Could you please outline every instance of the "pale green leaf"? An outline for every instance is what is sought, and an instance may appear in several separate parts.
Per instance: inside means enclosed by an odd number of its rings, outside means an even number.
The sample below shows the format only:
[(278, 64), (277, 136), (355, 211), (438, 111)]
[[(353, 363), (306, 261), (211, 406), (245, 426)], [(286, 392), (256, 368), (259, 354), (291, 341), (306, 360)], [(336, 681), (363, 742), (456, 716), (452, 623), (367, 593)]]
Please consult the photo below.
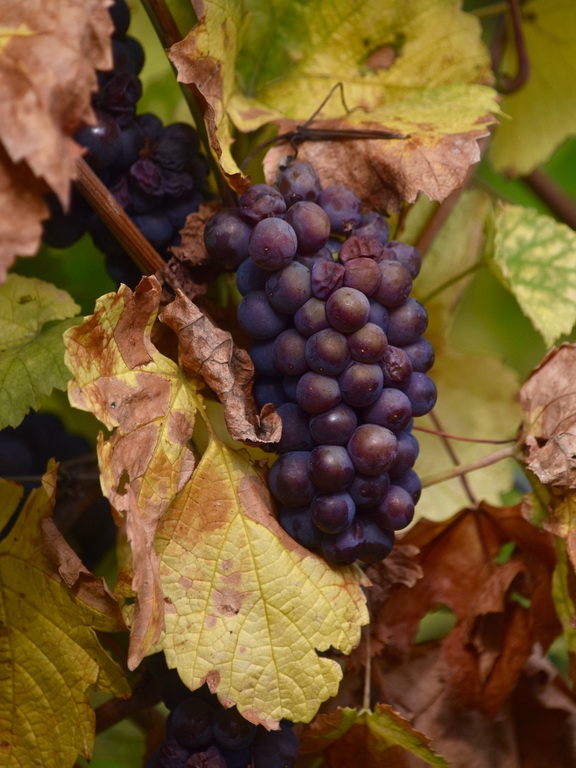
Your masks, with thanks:
[[(37, 409), (54, 388), (64, 389), (70, 376), (64, 362), (63, 332), (77, 321), (70, 318), (79, 311), (79, 307), (66, 292), (40, 280), (12, 275), (0, 288), (0, 429), (6, 426), (17, 426), (31, 407)], [(53, 321), (62, 321), (55, 324), (45, 325)]]
[(567, 226), (531, 209), (519, 206), (505, 205), (497, 213), (495, 221), (494, 251), (493, 264), (499, 277), (515, 296), (522, 310), (549, 346), (561, 335), (570, 332), (576, 321), (576, 233)]
[[(490, 158), (496, 170), (513, 175), (525, 175), (547, 160), (562, 141), (576, 133), (576, 4), (571, 0), (530, 0), (521, 6), (523, 35), (530, 67), (528, 82), (517, 91), (504, 97), (501, 106), (503, 112), (512, 119), (503, 119), (496, 133), (490, 152)], [(515, 72), (516, 56), (509, 55), (511, 75)]]

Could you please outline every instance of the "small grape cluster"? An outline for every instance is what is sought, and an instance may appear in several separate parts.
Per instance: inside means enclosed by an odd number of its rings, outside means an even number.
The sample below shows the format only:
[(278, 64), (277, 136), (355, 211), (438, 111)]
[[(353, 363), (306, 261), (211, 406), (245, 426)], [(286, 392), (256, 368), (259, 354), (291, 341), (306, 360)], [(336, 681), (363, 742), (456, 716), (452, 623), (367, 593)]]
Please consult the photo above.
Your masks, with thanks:
[(292, 768), (298, 755), (298, 740), (291, 723), (283, 721), (279, 731), (268, 731), (262, 726), (256, 726), (241, 716), (236, 707), (225, 709), (206, 686), (192, 693), (175, 677), (169, 676), (164, 693), (164, 702), (171, 711), (166, 723), (166, 739), (156, 752), (147, 760), (145, 768), (249, 768)]
[[(92, 100), (97, 120), (96, 124), (82, 127), (75, 135), (75, 140), (87, 149), (86, 160), (142, 233), (162, 256), (166, 256), (168, 247), (179, 244), (179, 230), (183, 227), (188, 214), (197, 211), (204, 198), (208, 172), (207, 161), (200, 151), (199, 139), (194, 128), (186, 123), (174, 123), (164, 127), (160, 119), (151, 113), (136, 115), (136, 105), (142, 94), (142, 85), (138, 76), (144, 64), (144, 51), (139, 42), (126, 34), (130, 20), (130, 12), (125, 0), (116, 0), (109, 10), (114, 24), (114, 33), (112, 41), (113, 71), (99, 72), (99, 89)], [(88, 230), (95, 244), (107, 256), (107, 268), (113, 278), (126, 282), (126, 269), (131, 263), (125, 251), (76, 190), (73, 190), (70, 211), (65, 213), (54, 195), (47, 198), (52, 216), (44, 225), (43, 239), (51, 247), (68, 248)], [(128, 279), (129, 285), (142, 276), (133, 267)]]
[(274, 448), (280, 455), (269, 473), (269, 489), (279, 504), (279, 522), (296, 541), (336, 565), (379, 561), (390, 553), (396, 531), (411, 523), (422, 486), (413, 468), (419, 444), (411, 432), (412, 418), (429, 413), (436, 401), (436, 386), (426, 374), (434, 362), (433, 348), (423, 336), (428, 323), (425, 308), (408, 294), (421, 266), (421, 254), (413, 247), (390, 239), (387, 218), (375, 212), (363, 215), (361, 200), (348, 188), (337, 184), (323, 189), (312, 165), (295, 162), (280, 173), (277, 188), (261, 184), (254, 185), (240, 197), (238, 210), (222, 210), (206, 223), (205, 242), (208, 252), (223, 265), (237, 267), (237, 286), (243, 297), (238, 308), (238, 324), (252, 340), (249, 351), (258, 376), (254, 388), (257, 404), (274, 403), (282, 419), (282, 438)]

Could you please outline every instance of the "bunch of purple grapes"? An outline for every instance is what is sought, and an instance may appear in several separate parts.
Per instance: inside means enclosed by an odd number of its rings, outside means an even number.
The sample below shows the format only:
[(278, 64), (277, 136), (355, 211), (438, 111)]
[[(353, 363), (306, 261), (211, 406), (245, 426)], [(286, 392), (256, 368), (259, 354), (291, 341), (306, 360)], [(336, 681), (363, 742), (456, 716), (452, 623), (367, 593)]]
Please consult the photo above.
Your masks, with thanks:
[[(179, 232), (188, 214), (197, 211), (204, 198), (208, 171), (207, 161), (201, 153), (197, 134), (193, 127), (184, 123), (175, 123), (164, 127), (160, 119), (150, 113), (136, 115), (136, 105), (142, 94), (142, 85), (138, 76), (144, 64), (144, 52), (139, 42), (126, 34), (130, 21), (130, 12), (125, 0), (116, 0), (109, 10), (114, 23), (112, 46), (114, 66), (113, 71), (99, 72), (99, 89), (92, 100), (97, 120), (96, 124), (82, 127), (73, 138), (87, 149), (85, 158), (138, 228), (160, 254), (166, 257), (168, 247), (179, 244)], [(48, 198), (52, 216), (44, 224), (43, 240), (51, 247), (67, 248), (89, 231), (96, 246), (106, 255), (108, 271), (114, 279), (131, 284), (142, 277), (122, 247), (76, 190), (73, 190), (70, 211), (65, 213), (55, 197)]]
[(277, 188), (257, 183), (240, 197), (238, 210), (223, 210), (214, 215), (206, 225), (205, 244), (211, 256), (226, 267), (237, 267), (237, 286), (243, 297), (238, 308), (238, 323), (252, 340), (249, 351), (257, 374), (254, 390), (257, 404), (274, 403), (282, 419), (282, 438), (274, 448), (280, 455), (269, 473), (269, 487), (279, 506), (279, 522), (296, 541), (336, 565), (378, 561), (389, 555), (396, 531), (411, 523), (422, 486), (413, 466), (418, 454), (418, 443), (411, 432), (413, 418), (429, 413), (436, 401), (436, 387), (427, 374), (435, 359), (432, 347), (423, 336), (428, 323), (425, 308), (408, 294), (421, 266), (421, 255), (413, 246), (390, 240), (387, 218), (375, 212), (363, 215), (361, 201), (348, 187), (336, 185), (323, 189), (312, 165), (295, 162), (280, 173)]
[(165, 683), (164, 702), (171, 711), (166, 723), (166, 740), (146, 763), (146, 768), (249, 768), (292, 768), (298, 755), (298, 740), (291, 723), (283, 721), (279, 731), (267, 731), (264, 727), (254, 725), (240, 715), (236, 707), (226, 709), (221, 706), (216, 696), (210, 693), (206, 686), (192, 693), (183, 685), (177, 676), (170, 675)]

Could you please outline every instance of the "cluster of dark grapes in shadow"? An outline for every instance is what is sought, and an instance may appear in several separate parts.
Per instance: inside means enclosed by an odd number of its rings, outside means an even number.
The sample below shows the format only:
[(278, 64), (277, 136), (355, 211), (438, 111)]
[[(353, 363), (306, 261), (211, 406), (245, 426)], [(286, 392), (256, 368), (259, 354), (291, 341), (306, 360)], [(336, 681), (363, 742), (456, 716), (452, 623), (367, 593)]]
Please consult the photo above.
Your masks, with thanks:
[(205, 686), (192, 693), (181, 682), (176, 672), (172, 669), (165, 681), (163, 699), (170, 712), (166, 722), (166, 739), (157, 751), (151, 755), (144, 768), (249, 768), (292, 768), (298, 755), (298, 740), (291, 723), (283, 720), (280, 730), (269, 731), (246, 720), (235, 707), (225, 709)]
[(240, 197), (238, 209), (225, 209), (215, 214), (205, 226), (205, 243), (210, 256), (224, 266), (237, 268), (237, 286), (243, 297), (238, 308), (238, 324), (252, 340), (249, 350), (257, 375), (254, 390), (257, 404), (274, 403), (282, 419), (282, 438), (274, 448), (281, 455), (271, 467), (268, 486), (279, 505), (279, 523), (297, 542), (336, 565), (379, 561), (390, 553), (396, 531), (411, 523), (422, 486), (413, 466), (418, 454), (418, 443), (411, 431), (413, 418), (429, 413), (436, 401), (436, 387), (427, 374), (434, 361), (433, 348), (423, 336), (428, 323), (425, 308), (409, 294), (421, 266), (421, 255), (413, 246), (390, 240), (387, 218), (377, 213), (363, 214), (361, 202), (349, 188), (338, 185), (323, 188), (312, 165), (295, 162), (279, 173), (277, 187), (255, 184)]
[[(201, 153), (197, 134), (193, 127), (184, 123), (176, 123), (166, 126), (152, 113), (136, 114), (136, 105), (142, 94), (142, 85), (138, 76), (144, 64), (144, 50), (136, 39), (126, 34), (130, 21), (130, 12), (125, 0), (116, 0), (109, 10), (114, 23), (114, 33), (112, 41), (113, 70), (99, 72), (99, 88), (92, 100), (97, 120), (96, 124), (82, 127), (75, 135), (75, 140), (86, 148), (86, 160), (142, 233), (164, 258), (168, 247), (180, 244), (179, 233), (188, 214), (197, 211), (205, 196), (208, 167), (206, 159)], [(73, 190), (70, 211), (64, 212), (54, 196), (47, 199), (52, 215), (44, 224), (43, 238), (45, 243), (55, 248), (68, 248), (88, 231), (94, 243), (106, 256), (107, 270), (113, 279), (133, 285), (142, 277), (122, 247), (78, 192)]]
[[(60, 464), (60, 475), (58, 480), (54, 521), (70, 541), (85, 565), (91, 570), (115, 542), (116, 529), (107, 500), (102, 495), (95, 470), (96, 462), (93, 449), (88, 441), (82, 436), (69, 433), (59, 418), (53, 414), (31, 411), (16, 428), (8, 427), (0, 431), (0, 477), (12, 479), (24, 486), (26, 498), (29, 491), (40, 485), (41, 476), (46, 472), (48, 461), (54, 457)], [(77, 475), (72, 467), (67, 471), (67, 463), (71, 464), (84, 476), (91, 466), (94, 470), (93, 482), (89, 485), (82, 479), (76, 479)], [(8, 525), (11, 529), (19, 512), (19, 507)], [(8, 532), (0, 530), (0, 539)]]

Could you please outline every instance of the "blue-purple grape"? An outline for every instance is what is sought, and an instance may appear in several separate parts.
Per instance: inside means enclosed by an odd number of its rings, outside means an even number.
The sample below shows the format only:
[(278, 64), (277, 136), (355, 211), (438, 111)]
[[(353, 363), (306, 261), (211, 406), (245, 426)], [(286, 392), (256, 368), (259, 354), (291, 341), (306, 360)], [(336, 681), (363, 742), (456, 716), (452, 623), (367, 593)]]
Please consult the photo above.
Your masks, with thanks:
[(376, 508), (372, 512), (372, 520), (380, 527), (392, 531), (401, 530), (410, 524), (413, 520), (415, 511), (414, 502), (410, 494), (403, 488), (393, 484), (390, 487), (384, 498)]
[(283, 214), (286, 210), (286, 204), (283, 197), (279, 191), (273, 187), (265, 184), (256, 184), (248, 188), (240, 197), (238, 203), (238, 207), (241, 214), (251, 222), (256, 223), (265, 218), (274, 217)]
[(278, 188), (288, 206), (290, 206), (300, 201), (304, 200), (313, 202), (317, 200), (321, 190), (320, 180), (314, 168), (310, 164), (298, 162), (292, 164), (281, 173), (278, 180)]
[(369, 301), (366, 296), (356, 289), (343, 287), (336, 290), (329, 296), (326, 302), (326, 312), (327, 318), (331, 326), (337, 330), (344, 333), (351, 333), (358, 330), (365, 325), (368, 319), (370, 307)]
[(338, 381), (343, 400), (349, 405), (356, 408), (363, 408), (370, 405), (376, 401), (382, 391), (384, 379), (381, 365), (361, 363), (354, 361), (340, 374)]
[(299, 405), (307, 412), (313, 414), (318, 414), (333, 408), (341, 402), (341, 391), (337, 380), (332, 377), (327, 376), (310, 371), (304, 373), (298, 382), (296, 389), (296, 398)]
[(310, 503), (315, 495), (315, 490), (309, 475), (309, 467), (310, 453), (305, 451), (296, 451), (281, 455), (272, 466), (268, 478), (268, 483), (272, 494), (280, 503), (292, 506), (302, 506)]
[(355, 411), (348, 405), (341, 403), (331, 409), (313, 416), (310, 420), (309, 424), (309, 428), (313, 438), (319, 445), (343, 445), (347, 444), (358, 424), (358, 419)]
[(249, 241), (252, 231), (251, 227), (246, 223), (236, 209), (222, 209), (209, 218), (206, 224), (204, 232), (204, 242), (207, 251), (214, 263), (224, 268), (236, 268), (249, 254)]
[(356, 470), (361, 474), (375, 476), (387, 471), (396, 459), (398, 451), (398, 441), (392, 432), (384, 427), (372, 424), (361, 424), (355, 431), (347, 445), (348, 452)]
[(284, 375), (298, 375), (303, 373), (308, 370), (308, 364), (305, 352), (307, 345), (306, 339), (295, 329), (291, 328), (284, 331), (276, 338), (273, 349), (273, 361), (277, 369)]
[(322, 190), (318, 198), (318, 203), (326, 212), (330, 220), (331, 227), (331, 231), (338, 234), (348, 233), (360, 224), (362, 217), (362, 204), (358, 197), (347, 187), (340, 185), (332, 185)]
[(407, 427), (412, 417), (412, 406), (410, 401), (406, 394), (397, 388), (386, 387), (381, 392), (377, 400), (363, 411), (363, 419), (365, 423), (373, 423), (385, 427), (394, 432), (399, 432)]
[(327, 328), (309, 337), (305, 344), (305, 357), (308, 367), (314, 372), (330, 376), (337, 376), (346, 368), (350, 360), (350, 353), (347, 338), (342, 334), (332, 328)]
[(275, 270), (283, 268), (292, 261), (297, 251), (297, 238), (294, 229), (284, 220), (277, 218), (265, 218), (257, 223), (250, 234), (248, 249), (251, 257), (260, 267), (270, 270)]
[(316, 253), (325, 246), (330, 234), (330, 221), (324, 210), (314, 202), (308, 201), (300, 201), (291, 206), (286, 213), (285, 219), (293, 228), (296, 233), (298, 244), (298, 252), (306, 254)]
[(343, 446), (335, 445), (319, 445), (311, 451), (309, 463), (309, 475), (316, 488), (325, 491), (339, 491), (344, 489), (352, 482), (355, 472), (354, 466), (347, 451)]
[(318, 529), (324, 533), (333, 534), (339, 534), (350, 526), (354, 518), (356, 509), (353, 501), (349, 494), (345, 492), (328, 493), (317, 494), (312, 501), (310, 508), (310, 513), (314, 524)]
[[(270, 275), (266, 283), (266, 294), (271, 305), (278, 311), (291, 316), (311, 298), (311, 277), (310, 270), (297, 262), (292, 262)], [(271, 218), (261, 222), (272, 221)]]
[(400, 305), (396, 307), (390, 312), (388, 329), (387, 334), (389, 343), (393, 345), (403, 347), (417, 342), (426, 330), (428, 322), (427, 312), (421, 303), (411, 297), (407, 297)]

